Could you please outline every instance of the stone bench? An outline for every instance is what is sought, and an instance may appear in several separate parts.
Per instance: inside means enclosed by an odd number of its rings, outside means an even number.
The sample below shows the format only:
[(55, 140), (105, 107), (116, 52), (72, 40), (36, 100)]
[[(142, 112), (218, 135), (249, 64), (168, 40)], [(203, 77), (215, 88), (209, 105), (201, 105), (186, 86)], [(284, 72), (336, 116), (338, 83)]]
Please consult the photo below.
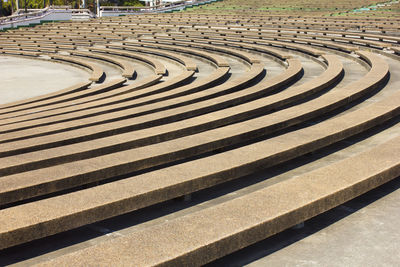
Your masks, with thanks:
[[(337, 68), (336, 74), (331, 75), (330, 71), (327, 71), (324, 76), (327, 77), (328, 80), (323, 80), (326, 79), (321, 77), (321, 81), (317, 84), (319, 85), (314, 85), (314, 90), (323, 85), (327, 83), (327, 81), (328, 81), (340, 75), (341, 69), (340, 67), (338, 70)], [(24, 167), (24, 170), (28, 170), (29, 167), (26, 164)], [(336, 67), (333, 63), (331, 71), (332, 70), (335, 70)], [(303, 88), (307, 88), (310, 86), (308, 85), (303, 85)], [(46, 163), (42, 162), (40, 164), (41, 166), (45, 166), (44, 164)], [(5, 164), (10, 165), (11, 165), (10, 161), (9, 161)], [(186, 137), (191, 139), (193, 138), (191, 137)], [(204, 138), (200, 138), (201, 141)], [(2, 172), (2, 174), (6, 174), (3, 172)], [(162, 143), (159, 145), (163, 145)], [(295, 91), (297, 91), (296, 89)], [(251, 106), (250, 104), (249, 106)], [(123, 153), (122, 151), (121, 153)], [(4, 171), (6, 170), (2, 170)]]
[[(71, 254), (70, 247), (23, 262), (28, 265), (64, 255), (43, 265), (132, 264), (136, 265), (197, 263), (204, 264), (272, 235), (342, 203), (397, 176), (399, 172), (398, 157), (394, 157), (399, 139), (395, 139), (368, 152), (356, 153), (366, 148), (352, 143), (353, 157), (326, 167), (310, 172), (282, 182), (281, 177), (273, 177), (275, 185), (238, 197), (236, 184), (247, 193), (247, 175), (252, 175), (266, 168), (279, 169), (278, 164), (301, 163), (309, 158), (308, 154), (330, 152), (332, 146), (340, 146), (339, 157), (346, 158), (341, 151), (343, 145), (357, 137), (373, 134), (382, 127), (391, 126), (399, 116), (399, 95), (393, 86), (398, 73), (396, 67), (395, 40), (381, 39), (366, 35), (386, 36), (383, 31), (397, 29), (395, 20), (369, 19), (361, 21), (349, 18), (333, 17), (272, 15), (254, 9), (249, 13), (226, 15), (201, 15), (180, 13), (109, 18), (100, 21), (55, 23), (7, 32), (7, 36), (21, 37), (21, 46), (24, 50), (55, 49), (64, 54), (69, 49), (37, 46), (35, 38), (41, 38), (47, 29), (49, 39), (42, 44), (61, 45), (65, 42), (77, 41), (78, 60), (89, 54), (126, 61), (138, 60), (127, 54), (153, 55), (176, 65), (161, 75), (155, 73), (127, 85), (117, 84), (109, 90), (84, 87), (10, 104), (0, 106), (0, 243), (3, 248), (24, 244), (2, 252), (6, 258), (25, 257), (24, 250), (34, 246), (33, 253), (50, 242), (51, 246), (66, 234), (72, 236), (107, 223), (101, 220), (114, 217), (113, 222), (124, 220), (120, 215), (133, 211), (144, 214), (166, 204), (170, 210), (181, 206), (175, 199), (197, 192), (194, 197), (213, 192), (206, 200), (208, 208), (199, 203), (179, 214), (172, 211), (168, 222), (159, 219), (128, 228), (130, 233), (115, 240), (97, 243), (117, 236), (118, 232), (83, 243)], [(364, 36), (372, 46), (368, 50), (379, 54), (357, 50), (368, 43), (353, 45)], [(0, 33), (0, 39), (15, 50), (17, 46)], [(23, 243), (71, 230), (75, 230), (28, 244)], [(214, 199), (221, 190), (232, 193), (225, 198)], [(198, 63), (198, 74), (194, 74), (195, 68), (185, 58)], [(107, 262), (113, 256), (127, 260)], [(38, 33), (30, 34), (31, 29), (39, 29)], [(323, 163), (331, 164), (329, 156)], [(263, 65), (251, 60), (262, 60)], [(274, 208), (265, 209), (270, 203)], [(221, 184), (236, 179), (233, 183)]]
[[(130, 86), (125, 86), (119, 89), (115, 89), (111, 91), (100, 94), (93, 95), (93, 96), (87, 94), (81, 96), (82, 101), (80, 102), (86, 103), (92, 101), (103, 99), (115, 95), (119, 95), (134, 90), (140, 89), (148, 85), (153, 84), (157, 79), (158, 81), (161, 77), (157, 75), (155, 80), (150, 77), (144, 83), (140, 82), (139, 84), (133, 84)], [(207, 80), (201, 80), (189, 86), (189, 88), (194, 88), (190, 90), (199, 90), (220, 79), (224, 77), (229, 69), (225, 68), (221, 68), (213, 74), (209, 76)], [(68, 98), (66, 97), (64, 101), (55, 101), (53, 105), (51, 105), (51, 111), (58, 107), (68, 106)], [(161, 85), (159, 90), (153, 90), (146, 93), (138, 94), (144, 96), (150, 95), (150, 93), (159, 93), (161, 88), (167, 88), (167, 84), (165, 83)], [(119, 51), (110, 49), (93, 49), (113, 54), (119, 54)], [(71, 100), (75, 109), (79, 103), (76, 99), (76, 97), (68, 96), (68, 97), (72, 97)], [(37, 114), (38, 111), (42, 112), (46, 110), (40, 106), (36, 108), (36, 112), (34, 108), (31, 112)], [(23, 111), (18, 114), (8, 114), (5, 116), (19, 116), (23, 115)], [(123, 99), (129, 99), (130, 95), (125, 95)], [(13, 119), (2, 122), (10, 122), (15, 119)], [(181, 95), (183, 93), (177, 94), (175, 93), (176, 96)], [(16, 118), (17, 121), (20, 118)], [(169, 95), (173, 96), (174, 94)], [(126, 54), (127, 52), (123, 52)], [(58, 103), (58, 105), (54, 105)], [(24, 118), (26, 119), (26, 115)], [(168, 83), (171, 84), (171, 82)]]
[[(222, 57), (217, 54), (211, 53), (209, 53), (205, 51), (200, 50), (196, 50), (180, 47), (174, 48), (177, 46), (171, 46), (160, 44), (155, 44), (156, 48), (163, 49), (171, 50), (194, 55), (200, 57), (201, 57), (213, 62), (218, 67), (229, 67), (229, 63)], [(131, 42), (129, 43), (124, 43), (131, 46), (135, 45), (146, 46), (150, 46), (153, 44), (144, 44), (140, 42), (138, 44)]]
[[(52, 207), (59, 207), (53, 203), (85, 203), (86, 207), (82, 205), (76, 206), (81, 210), (85, 209), (95, 216), (101, 216), (97, 220), (113, 216), (149, 205), (165, 200), (165, 197), (172, 198), (198, 190), (230, 179), (235, 179), (252, 172), (253, 168), (266, 167), (279, 163), (331, 144), (362, 131), (391, 118), (400, 112), (396, 98), (389, 97), (384, 100), (353, 112), (322, 122), (317, 125), (302, 129), (275, 137), (266, 142), (260, 142), (186, 163), (144, 174), (112, 183), (81, 191), (75, 194), (62, 196), (37, 202), (38, 210), (29, 204), (9, 209), (4, 211), (29, 217), (28, 225), (20, 226), (3, 224), (2, 239), (10, 245), (14, 245), (16, 241), (23, 242), (45, 235), (53, 234), (57, 231), (64, 231), (71, 228), (71, 222), (75, 223), (74, 228), (82, 224), (81, 217), (85, 223), (91, 223), (93, 219), (89, 216), (79, 216), (79, 220), (73, 220), (72, 213), (68, 215), (70, 219), (66, 223), (62, 223), (65, 215), (49, 211), (50, 207), (44, 208), (40, 206), (52, 203)], [(46, 224), (46, 231), (36, 231), (32, 222), (32, 216), (42, 228)], [(171, 172), (180, 170), (191, 174), (188, 176), (171, 175)], [(207, 161), (218, 162), (211, 167), (203, 168), (198, 166), (208, 166)], [(162, 188), (168, 189), (168, 196), (159, 193)], [(149, 187), (134, 185), (130, 183), (144, 183), (148, 183)], [(114, 208), (101, 206), (108, 200)], [(138, 191), (142, 189), (147, 190), (153, 190), (154, 194)], [(120, 184), (124, 184), (125, 195), (122, 195)], [(127, 190), (128, 186), (137, 189), (131, 192)], [(52, 223), (58, 224), (58, 228), (50, 227)], [(65, 198), (75, 198), (74, 201), (65, 201)], [(25, 224), (22, 216), (18, 223)], [(247, 157), (234, 155), (246, 153)], [(193, 184), (191, 180), (195, 178), (198, 182)], [(231, 158), (228, 162), (223, 159), (227, 157)], [(34, 212), (36, 216), (25, 213)], [(106, 198), (107, 193), (113, 200)], [(112, 190), (119, 190), (120, 193), (116, 193)], [(155, 183), (151, 178), (159, 180)], [(204, 186), (199, 181), (205, 181)], [(155, 196), (165, 196), (161, 199)], [(376, 112), (370, 113), (371, 108)], [(176, 189), (171, 191), (174, 185)], [(105, 213), (105, 209), (111, 213)], [(96, 197), (102, 195), (101, 199)], [(117, 201), (121, 199), (124, 203)], [(100, 191), (96, 193), (89, 192)], [(285, 142), (280, 141), (282, 138)]]
[[(70, 90), (68, 94), (55, 94), (51, 97), (38, 98), (37, 101), (28, 101), (22, 108), (18, 105), (19, 106), (13, 106), (0, 114), (1, 123), (0, 124), (4, 125), (8, 123), (14, 123), (18, 121), (29, 120), (29, 116), (35, 116), (30, 114), (45, 112), (44, 111), (48, 110), (53, 110), (55, 107), (67, 105), (67, 103), (74, 103), (81, 99), (85, 99), (90, 97), (98, 99), (97, 98), (104, 93), (113, 91), (117, 90), (120, 86), (126, 82), (126, 78), (119, 78), (85, 90), (74, 90), (71, 92)], [(83, 83), (88, 87), (91, 82), (89, 84)], [(74, 85), (73, 89), (77, 89)], [(81, 86), (77, 88), (83, 88)]]
[(24, 56), (37, 57), (42, 53), (38, 52), (27, 51), (16, 49), (0, 49), (0, 53), (3, 54), (17, 55)]
[(42, 101), (54, 98), (60, 96), (75, 92), (84, 90), (88, 88), (91, 84), (93, 82), (83, 82), (52, 93), (47, 94), (34, 97), (27, 99), (21, 100), (14, 102), (0, 105), (0, 113), (1, 115), (16, 111), (27, 109), (31, 107), (27, 105), (29, 104), (36, 103)]
[[(197, 264), (204, 264), (262, 240), (352, 199), (396, 177), (400, 169), (400, 160), (395, 152), (399, 149), (400, 139), (395, 137), (384, 144), (355, 156), (308, 173), (209, 208), (204, 209), (164, 223), (133, 232), (117, 239), (101, 243), (39, 264), (39, 266), (50, 266), (66, 264), (73, 262), (78, 263), (83, 266), (95, 264), (99, 262), (103, 264), (138, 265), (155, 265), (160, 264), (181, 265), (191, 261)], [(113, 258), (123, 250), (125, 257)], [(368, 172), (362, 172), (363, 168), (368, 168)], [(213, 230), (210, 232), (210, 224)]]
[(92, 72), (92, 76), (88, 79), (95, 82), (100, 82), (100, 81), (104, 76), (105, 75), (103, 69), (99, 66), (98, 65), (91, 62), (87, 61), (74, 57), (68, 56), (70, 57), (60, 55), (50, 54), (49, 53), (50, 58), (54, 60), (56, 60), (68, 62), (82, 66), (86, 68), (89, 68)]
[[(327, 36), (334, 37), (338, 36), (343, 37), (352, 38), (356, 40), (359, 39), (376, 39), (381, 42), (396, 43), (400, 43), (400, 38), (395, 36), (383, 35), (362, 33), (341, 31), (325, 31), (309, 29), (278, 28), (272, 27), (260, 27), (256, 34), (257, 35), (270, 34), (274, 34), (283, 36), (288, 35), (295, 35), (314, 38), (319, 37)], [(230, 33), (255, 34), (254, 28), (258, 27), (251, 27), (251, 29), (243, 29), (239, 31), (237, 30), (221, 29), (215, 28), (209, 33)], [(186, 29), (181, 32), (198, 32), (198, 30), (192, 30)]]
[(396, 47), (391, 47), (390, 49), (394, 51), (396, 53), (394, 54), (400, 55), (400, 48)]
[[(231, 86), (235, 86), (244, 85), (250, 81), (254, 79), (258, 76), (259, 76), (261, 71), (263, 71), (263, 68), (260, 66), (255, 66), (255, 67), (251, 69), (252, 70), (248, 72), (247, 75), (248, 78), (243, 80), (244, 81), (240, 81), (239, 84), (231, 83), (231, 84), (229, 83), (225, 85), (224, 86), (224, 87)], [(35, 112), (34, 116), (38, 116), (35, 114), (38, 112)], [(181, 78), (178, 78), (178, 82), (179, 80)], [(44, 114), (40, 114), (38, 115), (42, 115)], [(196, 87), (198, 85), (197, 83)], [(224, 73), (223, 71), (222, 74)], [(212, 82), (211, 80), (210, 82)]]
[[(293, 61), (289, 66), (288, 70), (285, 75), (282, 76), (282, 80), (280, 81), (278, 78), (277, 84), (282, 84), (282, 82), (286, 80), (290, 80), (297, 76), (297, 75), (301, 69), (301, 64), (297, 64), (296, 62), (298, 61)], [(233, 88), (235, 88), (231, 86), (240, 86), (244, 82), (240, 80), (242, 79), (237, 79), (239, 83), (235, 84), (235, 83), (232, 84), (228, 87), (226, 85), (215, 88), (214, 89), (213, 91), (220, 95), (224, 92), (219, 90), (221, 89), (219, 88), (227, 88), (227, 90), (233, 90), (228, 88)], [(200, 99), (207, 99), (205, 98), (204, 98), (204, 94), (199, 94), (203, 97)], [(177, 101), (170, 101), (171, 103), (175, 103)], [(189, 100), (190, 100), (190, 96), (189, 98), (185, 97)], [(187, 102), (189, 103), (193, 102), (191, 101)], [(243, 97), (244, 96), (240, 97), (243, 98)], [(149, 101), (144, 102), (145, 103)], [(108, 99), (107, 102), (109, 101)]]
[(146, 42), (152, 42), (152, 41), (157, 43), (173, 45), (180, 44), (191, 47), (195, 47), (202, 48), (208, 50), (215, 51), (227, 54), (238, 57), (246, 61), (250, 64), (257, 63), (261, 62), (260, 61), (257, 57), (252, 55), (249, 53), (243, 51), (232, 49), (228, 49), (221, 47), (212, 46), (205, 44), (196, 43), (192, 42), (190, 43), (187, 41), (179, 41), (171, 39), (170, 40), (172, 41), (163, 42), (162, 39), (164, 38), (156, 37), (155, 36), (154, 40), (149, 39), (145, 39), (139, 38), (138, 40), (143, 43)]
[[(155, 54), (160, 56), (169, 58), (174, 60), (185, 66), (186, 70), (191, 71), (196, 71), (197, 67), (194, 61), (188, 57), (184, 56), (178, 54), (170, 53), (160, 50), (142, 48), (138, 49), (134, 49), (131, 47), (129, 47), (129, 43), (123, 42), (123, 44), (121, 45), (106, 45), (106, 48), (112, 48), (122, 50), (128, 50), (133, 51), (150, 54)], [(92, 49), (91, 50), (93, 51), (97, 49), (97, 51), (108, 51), (109, 53), (109, 50), (100, 50), (96, 48)]]
[[(257, 40), (259, 39), (268, 40), (268, 39), (278, 41), (287, 41), (303, 43), (313, 45), (317, 44), (329, 48), (337, 49), (348, 53), (357, 50), (358, 48), (354, 46), (350, 46), (342, 44), (335, 42), (329, 42), (321, 40), (313, 39), (309, 39), (293, 37), (288, 37), (288, 35), (283, 35), (277, 34), (279, 35), (269, 34), (268, 35), (262, 34), (256, 34), (258, 35), (250, 34), (228, 33), (221, 33), (217, 34), (211, 38), (207, 35), (207, 39), (215, 40), (219, 39), (227, 41), (230, 40), (236, 40), (234, 41), (240, 40), (241, 42), (252, 39)], [(189, 31), (185, 31), (185, 37), (190, 38), (205, 38), (203, 35), (189, 34), (188, 35)], [(388, 44), (383, 44), (383, 47), (388, 47)], [(174, 34), (168, 34), (171, 36), (175, 36), (175, 32)]]
[[(28, 117), (30, 119), (27, 122), (23, 121), (17, 124), (7, 125), (7, 132), (14, 132), (18, 129), (37, 127), (43, 123), (44, 125), (48, 125), (48, 121), (52, 124), (56, 123), (61, 118), (75, 121), (81, 116), (76, 116), (80, 113), (76, 112), (72, 113), (68, 112), (67, 114), (61, 114), (57, 116), (51, 116), (51, 118), (47, 116), (42, 119), (39, 118), (44, 115), (43, 113), (30, 115), (24, 117), (25, 121)], [(260, 76), (264, 70), (263, 66), (260, 64), (255, 64), (241, 79), (237, 79), (235, 82), (230, 82), (226, 83), (221, 87), (225, 88), (231, 88), (235, 86), (245, 85)], [(172, 79), (168, 82), (172, 87), (178, 84), (191, 77), (195, 73), (192, 71), (187, 71), (182, 74)], [(84, 117), (90, 117), (90, 113), (95, 114), (100, 112), (99, 110), (105, 110), (110, 109), (110, 107), (100, 107), (94, 110), (89, 110), (85, 109), (80, 112)], [(118, 105), (128, 108), (129, 107), (126, 102)], [(32, 116), (39, 117), (34, 121), (32, 121)], [(160, 85), (165, 90), (167, 84)], [(180, 98), (171, 100), (172, 102), (176, 102)], [(101, 111), (100, 114), (105, 112), (106, 111)], [(191, 98), (190, 94), (187, 98)], [(106, 99), (107, 103), (110, 99)], [(82, 122), (76, 121), (80, 124)], [(32, 125), (34, 122), (35, 126)]]
[[(319, 82), (316, 85), (315, 81), (308, 83), (293, 90), (296, 94), (300, 94), (298, 93), (304, 91), (302, 95), (308, 91), (310, 87), (314, 89), (311, 90), (319, 90), (325, 86), (329, 86), (334, 80), (338, 78), (341, 73), (342, 69), (341, 65), (339, 64), (338, 63), (337, 59), (331, 56), (325, 56), (329, 63), (329, 66), (326, 72), (316, 80)], [(258, 84), (256, 87), (264, 86), (262, 84)], [(258, 106), (253, 103), (252, 106), (254, 107)], [(293, 95), (289, 98), (293, 99)], [(266, 82), (271, 84), (271, 81)], [(262, 103), (262, 100), (258, 102)]]
[[(255, 44), (259, 44), (276, 45), (279, 47), (283, 47), (288, 48), (299, 50), (301, 52), (317, 57), (323, 54), (322, 50), (315, 49), (311, 47), (298, 44), (291, 43), (287, 43), (276, 41), (262, 41), (243, 38), (241, 42), (246, 42), (248, 39), (251, 43)], [(163, 40), (165, 40), (164, 43), (169, 42), (170, 39), (166, 37), (161, 37), (156, 36), (154, 37), (155, 42), (159, 43)], [(190, 38), (191, 41), (179, 41), (184, 44), (187, 43), (193, 43), (195, 39), (197, 41), (202, 40), (198, 38)], [(139, 39), (139, 41), (144, 42), (150, 42), (153, 40), (145, 39)], [(208, 42), (206, 38), (205, 42)], [(171, 42), (177, 42), (172, 40)], [(224, 40), (228, 40), (227, 38)]]
[(132, 78), (135, 74), (136, 72), (132, 64), (124, 60), (118, 59), (114, 57), (110, 57), (106, 56), (96, 53), (80, 51), (67, 51), (69, 54), (77, 56), (82, 56), (86, 57), (93, 58), (110, 62), (121, 67), (123, 71), (122, 73), (122, 77), (128, 78)]

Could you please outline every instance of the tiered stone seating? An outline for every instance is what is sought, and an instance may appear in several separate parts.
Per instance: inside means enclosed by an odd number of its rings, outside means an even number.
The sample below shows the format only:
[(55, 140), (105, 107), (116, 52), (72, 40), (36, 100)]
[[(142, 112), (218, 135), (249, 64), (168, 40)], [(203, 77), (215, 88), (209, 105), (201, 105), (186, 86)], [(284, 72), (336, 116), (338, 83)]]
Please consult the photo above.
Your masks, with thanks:
[[(338, 143), (363, 134), (379, 136), (379, 127), (399, 127), (389, 123), (400, 117), (400, 96), (395, 83), (400, 79), (399, 35), (391, 34), (400, 28), (398, 19), (319, 17), (314, 15), (332, 7), (325, 3), (313, 7), (313, 16), (270, 15), (270, 11), (229, 14), (178, 13), (119, 17), (83, 22), (52, 23), (0, 33), (0, 54), (26, 56), (87, 68), (92, 71), (89, 80), (53, 93), (0, 106), (0, 265), (7, 263), (36, 264), (44, 266), (65, 265), (198, 265), (211, 262), (307, 220), (400, 176), (400, 131), (389, 140), (359, 148), (359, 153), (328, 162), (320, 168), (286, 180), (277, 179), (272, 184), (222, 202), (205, 193), (210, 205), (160, 223), (129, 225), (130, 232), (109, 240), (94, 239), (91, 244), (72, 249), (68, 246), (55, 254), (47, 253), (26, 261), (25, 253), (31, 248), (40, 249), (44, 243), (53, 243), (64, 233), (74, 234), (75, 229), (103, 224), (104, 220), (124, 221), (123, 214), (164, 209), (173, 217), (178, 198), (223, 188), (234, 195), (238, 188), (231, 185), (232, 181), (244, 181), (255, 174), (267, 177), (267, 173), (291, 162), (302, 162), (310, 153), (327, 152)], [(235, 3), (243, 10), (243, 1), (233, 0), (214, 4), (222, 10)], [(339, 12), (357, 7), (358, 1), (337, 3)], [(306, 1), (297, 1), (294, 6), (300, 10), (307, 7)]]
[(92, 76), (88, 79), (92, 81), (99, 82), (104, 76), (104, 72), (102, 68), (95, 64), (78, 58), (69, 56), (68, 57), (64, 56), (56, 55), (51, 54), (50, 57), (55, 60), (59, 60), (69, 62), (83, 66), (89, 68), (92, 72)]

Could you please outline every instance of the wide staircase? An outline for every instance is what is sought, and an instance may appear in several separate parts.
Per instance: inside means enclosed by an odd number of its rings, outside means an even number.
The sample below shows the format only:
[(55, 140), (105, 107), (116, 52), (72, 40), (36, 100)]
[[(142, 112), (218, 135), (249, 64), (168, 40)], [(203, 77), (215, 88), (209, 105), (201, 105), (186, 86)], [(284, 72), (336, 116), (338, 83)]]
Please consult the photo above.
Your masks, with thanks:
[(400, 176), (400, 35), (400, 19), (271, 16), (262, 14), (228, 15), (174, 13), (168, 14), (129, 16), (81, 22), (52, 23), (0, 33), (0, 54), (70, 64), (86, 69), (90, 74), (88, 80), (57, 92), (0, 106), (0, 264), (52, 266), (100, 266), (197, 265), (209, 263), (306, 221)]

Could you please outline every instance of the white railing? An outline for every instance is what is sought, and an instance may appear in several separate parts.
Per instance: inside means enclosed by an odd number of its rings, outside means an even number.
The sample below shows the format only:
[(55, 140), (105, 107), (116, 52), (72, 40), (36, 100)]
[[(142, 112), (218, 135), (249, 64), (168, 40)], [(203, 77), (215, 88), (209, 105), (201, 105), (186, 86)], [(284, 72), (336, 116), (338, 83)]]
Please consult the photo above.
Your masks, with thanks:
[(209, 0), (198, 0), (200, 1), (194, 0), (189, 1), (185, 0), (177, 1), (160, 4), (156, 5), (148, 6), (101, 6), (99, 9), (99, 15), (100, 17), (104, 16), (124, 14), (129, 14), (150, 13), (154, 13), (168, 11), (168, 10), (184, 8), (185, 6), (203, 3), (212, 2)]
[(28, 13), (18, 14), (24, 11), (22, 10), (18, 10), (17, 14), (1, 18), (0, 19), (0, 25), (2, 24), (15, 23), (15, 22), (33, 18), (41, 17), (42, 16), (49, 12), (49, 7), (46, 7), (48, 8), (37, 10), (33, 10), (35, 11), (29, 10), (29, 12)]
[[(73, 9), (69, 6), (51, 6), (43, 9), (28, 9), (26, 14), (24, 9), (20, 9), (13, 15), (1, 18), (0, 19), (0, 29), (11, 28), (18, 26), (27, 25), (35, 23), (40, 23), (41, 20), (70, 20), (75, 18), (84, 19), (88, 19), (96, 17), (89, 9)], [(189, 1), (185, 0), (169, 2), (151, 6), (101, 6), (97, 16), (102, 17), (103, 16), (116, 16), (125, 14), (156, 13), (177, 9), (183, 9), (185, 6), (213, 2), (213, 0), (191, 0)]]
[(74, 17), (81, 15), (82, 18), (86, 17), (88, 19), (96, 17), (89, 9), (71, 9), (70, 6), (52, 6), (44, 9), (27, 9), (28, 13), (23, 13), (23, 10), (18, 10), (17, 14), (16, 14), (2, 18), (0, 18), (0, 29), (8, 28), (12, 28), (18, 26), (24, 25), (28, 25), (31, 23), (40, 23), (41, 20), (70, 20)]

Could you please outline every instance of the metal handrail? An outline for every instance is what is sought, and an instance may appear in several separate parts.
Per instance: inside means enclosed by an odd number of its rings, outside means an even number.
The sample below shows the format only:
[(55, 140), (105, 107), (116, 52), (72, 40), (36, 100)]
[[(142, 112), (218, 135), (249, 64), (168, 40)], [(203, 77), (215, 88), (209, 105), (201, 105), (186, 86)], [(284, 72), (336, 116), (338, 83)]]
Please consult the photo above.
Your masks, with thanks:
[(174, 3), (170, 3), (160, 4), (152, 6), (100, 6), (100, 11), (116, 11), (127, 12), (132, 11), (151, 12), (157, 12), (167, 10), (173, 8), (177, 8), (182, 7), (188, 5), (192, 5), (196, 3), (208, 2), (208, 0), (198, 1), (186, 1), (182, 0), (184, 1), (179, 2), (179, 4)]
[[(4, 25), (22, 22), (28, 21), (28, 20), (40, 18), (49, 13), (56, 12), (60, 10), (67, 10), (73, 13), (85, 13), (90, 15), (90, 17), (96, 17), (90, 10), (86, 9), (73, 9), (69, 6), (50, 6), (43, 9), (27, 9), (31, 12), (25, 13), (17, 14), (5, 17), (0, 19), (0, 25)], [(205, 0), (201, 1), (189, 1), (174, 3), (168, 3), (151, 6), (101, 6), (99, 11), (117, 11), (125, 13), (129, 13), (133, 12), (140, 13), (154, 13), (159, 12), (166, 11), (170, 9), (179, 8), (196, 3), (207, 2), (209, 0)], [(23, 10), (19, 10), (16, 12), (23, 12)]]
[(0, 25), (3, 24), (16, 23), (14, 22), (24, 21), (28, 19), (33, 18), (41, 17), (50, 12), (51, 12), (48, 6), (45, 8), (37, 11), (20, 14), (12, 15), (6, 17), (0, 18)]
[(71, 11), (71, 12), (76, 14), (77, 13), (88, 14), (92, 17), (96, 17), (95, 16), (89, 9), (71, 9), (70, 6), (51, 6), (43, 9), (33, 11), (33, 12), (18, 14), (13, 15), (2, 18), (0, 18), (0, 25), (12, 24), (13, 23), (24, 22), (28, 20), (34, 19), (41, 18), (50, 13), (56, 12), (62, 10), (66, 10)]

